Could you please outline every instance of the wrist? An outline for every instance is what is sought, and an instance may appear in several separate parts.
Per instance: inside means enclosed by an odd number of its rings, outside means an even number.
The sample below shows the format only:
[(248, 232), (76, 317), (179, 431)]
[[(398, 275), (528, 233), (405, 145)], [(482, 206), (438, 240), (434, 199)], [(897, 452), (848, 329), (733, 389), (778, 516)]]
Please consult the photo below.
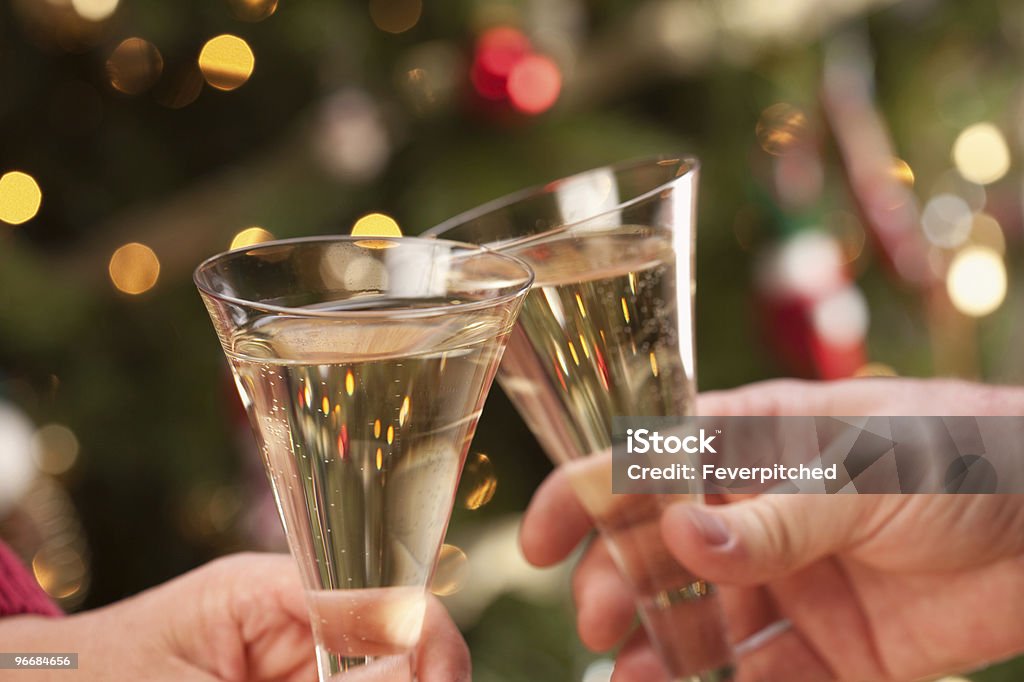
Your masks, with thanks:
[[(92, 649), (90, 627), (83, 627), (82, 620), (88, 616), (73, 616), (56, 618), (33, 615), (19, 615), (0, 619), (0, 652), (7, 654), (18, 654), (30, 659), (41, 654), (55, 655), (78, 654), (80, 669), (84, 658), (89, 656)], [(62, 666), (62, 661), (54, 660), (54, 667), (46, 669), (33, 668), (32, 679), (36, 682), (60, 682), (67, 679), (67, 669)], [(76, 680), (87, 680), (100, 679), (90, 674), (82, 675), (80, 671), (76, 671)]]

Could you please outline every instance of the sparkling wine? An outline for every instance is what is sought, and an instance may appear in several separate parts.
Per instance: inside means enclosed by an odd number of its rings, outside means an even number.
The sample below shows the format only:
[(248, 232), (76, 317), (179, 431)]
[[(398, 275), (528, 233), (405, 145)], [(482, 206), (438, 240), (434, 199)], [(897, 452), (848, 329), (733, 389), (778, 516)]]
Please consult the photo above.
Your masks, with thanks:
[(688, 374), (681, 361), (680, 344), (685, 344), (687, 357), (692, 340), (683, 337), (678, 323), (675, 255), (669, 235), (650, 228), (633, 226), (592, 234), (570, 233), (510, 252), (533, 266), (537, 280), (526, 300), (501, 367), (499, 381), (551, 456), (563, 462), (609, 448), (612, 415), (690, 415), (694, 400)]
[(242, 329), (226, 345), (239, 390), (253, 424), (291, 548), (302, 569), (317, 638), (330, 652), (333, 672), (366, 662), (366, 658), (406, 654), (418, 639), (425, 607), (425, 591), (446, 528), (463, 460), (508, 330), (505, 310), (480, 310), (468, 325), (464, 319), (386, 322), (275, 317)]
[[(612, 495), (610, 453), (613, 416), (688, 416), (694, 412), (693, 371), (682, 358), (693, 358), (689, 319), (690, 286), (679, 287), (676, 278), (676, 253), (669, 232), (641, 226), (626, 226), (612, 230), (567, 232), (509, 251), (535, 268), (535, 286), (528, 295), (499, 372), (498, 380), (553, 460), (564, 463), (578, 498), (600, 529), (619, 568), (636, 590), (640, 615), (656, 647), (674, 675), (701, 675), (700, 680), (729, 679), (731, 654), (720, 625), (720, 609), (709, 585), (689, 574), (671, 557), (660, 536), (660, 516), (665, 505), (697, 495)], [(682, 313), (678, 296), (685, 297)]]

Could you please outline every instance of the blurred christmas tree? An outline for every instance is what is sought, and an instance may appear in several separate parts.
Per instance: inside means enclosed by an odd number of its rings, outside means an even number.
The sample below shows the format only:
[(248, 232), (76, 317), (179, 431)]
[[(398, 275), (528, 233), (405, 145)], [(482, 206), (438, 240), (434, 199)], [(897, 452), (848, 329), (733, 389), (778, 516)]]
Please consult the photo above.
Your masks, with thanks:
[[(442, 3), (401, 0), (278, 2), (274, 0), (11, 0), (0, 7), (0, 396), (35, 424), (14, 416), (6, 439), (37, 455), (28, 465), (0, 462), (0, 516), (46, 586), (70, 607), (99, 605), (137, 591), (229, 550), (266, 542), (277, 521), (260, 499), (262, 478), (217, 346), (188, 275), (201, 259), (231, 245), (317, 233), (347, 232), (359, 217), (386, 213), (411, 234), (500, 194), (611, 161), (675, 149), (703, 159), (697, 331), (701, 386), (715, 389), (782, 374), (834, 377), (858, 373), (953, 374), (1007, 382), (1024, 379), (1020, 285), (1010, 275), (1021, 256), (1021, 182), (1012, 160), (1020, 150), (1022, 91), (1016, 66), (1024, 55), (1024, 11), (1012, 0), (960, 3), (949, 0), (711, 1), (691, 0), (464, 0)], [(536, 670), (585, 666), (560, 601), (532, 609), (504, 600), (482, 615), (474, 649), (484, 670), (500, 670), (516, 650), (546, 651)], [(492, 503), (457, 513), (454, 529), (521, 509), (549, 466), (503, 397), (494, 391), (475, 445), (494, 463), (485, 480), (502, 484)], [(565, 647), (553, 652), (550, 633), (509, 627), (497, 638), (487, 624), (540, 618), (540, 607), (560, 614)], [(30, 467), (46, 477), (31, 485)]]

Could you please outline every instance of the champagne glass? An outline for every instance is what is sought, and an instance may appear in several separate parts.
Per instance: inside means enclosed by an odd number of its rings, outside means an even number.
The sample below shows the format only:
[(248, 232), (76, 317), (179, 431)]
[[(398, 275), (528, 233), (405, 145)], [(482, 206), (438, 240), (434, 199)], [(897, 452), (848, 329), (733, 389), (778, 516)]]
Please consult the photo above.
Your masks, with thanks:
[(321, 682), (349, 670), (373, 666), (391, 681), (414, 679), (413, 653), (421, 632), (430, 582), (452, 509), (456, 487), (481, 408), (533, 274), (520, 260), (470, 245), (427, 239), (328, 237), (272, 242), (215, 256), (199, 266), (194, 277), (213, 322), (255, 432), (290, 549), (299, 566), (307, 597)]
[(604, 537), (621, 572), (634, 589), (640, 620), (669, 673), (677, 680), (719, 682), (733, 678), (732, 656), (714, 587), (687, 572), (672, 559), (661, 539), (658, 520), (665, 505), (683, 499), (700, 502), (701, 491), (694, 482), (686, 495), (612, 495), (610, 453), (613, 416), (688, 417), (694, 412), (695, 380), (693, 339), (694, 221), (698, 166), (695, 159), (665, 156), (596, 169), (506, 197), (446, 221), (425, 235), (483, 244), (525, 260), (537, 275), (500, 367), (498, 381), (554, 463), (566, 467), (576, 493)]

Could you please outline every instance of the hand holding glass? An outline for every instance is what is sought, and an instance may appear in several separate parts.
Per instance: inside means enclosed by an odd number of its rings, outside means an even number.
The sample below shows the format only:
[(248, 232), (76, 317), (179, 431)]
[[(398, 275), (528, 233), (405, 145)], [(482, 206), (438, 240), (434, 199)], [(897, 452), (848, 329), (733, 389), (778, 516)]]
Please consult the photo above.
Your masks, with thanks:
[(292, 554), (298, 562), (306, 588), (321, 681), (350, 669), (372, 664), (397, 681), (413, 678), (411, 655), (420, 635), (426, 604), (426, 592), (451, 513), (456, 486), (482, 405), (533, 274), (521, 261), (476, 247), (437, 240), (339, 237), (274, 242), (217, 256), (200, 265), (195, 278), (231, 367), (258, 441)]

